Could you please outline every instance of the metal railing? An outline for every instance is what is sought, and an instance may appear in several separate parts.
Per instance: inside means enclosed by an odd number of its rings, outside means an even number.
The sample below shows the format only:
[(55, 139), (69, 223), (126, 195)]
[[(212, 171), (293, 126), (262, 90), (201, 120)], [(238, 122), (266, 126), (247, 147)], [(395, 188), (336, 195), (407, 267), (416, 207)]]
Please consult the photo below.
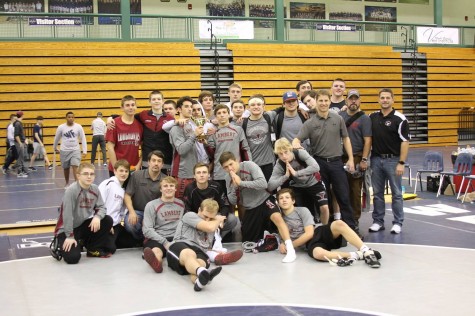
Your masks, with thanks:
[[(209, 38), (200, 39), (199, 34), (199, 20), (217, 20), (254, 21), (254, 41), (263, 42), (277, 42), (277, 19), (273, 18), (249, 17), (220, 17), (198, 16), (189, 17), (181, 16), (139, 15), (134, 14), (130, 15), (130, 38), (123, 37), (121, 14), (70, 14), (48, 13), (8, 13), (0, 12), (0, 40), (75, 40), (102, 41), (106, 40), (123, 41), (177, 41), (208, 42)], [(284, 42), (304, 42), (383, 45), (404, 47), (404, 39), (399, 35), (402, 29), (408, 29), (406, 41), (412, 40), (417, 43), (416, 26), (431, 26), (435, 25), (379, 22), (343, 21), (292, 19), (284, 19)], [(56, 17), (80, 18), (82, 23), (73, 26), (55, 25), (29, 25), (29, 18), (54, 18)], [(475, 46), (475, 27), (457, 26), (449, 26), (459, 29), (460, 39), (460, 44), (451, 46)], [(354, 31), (329, 31), (317, 30), (317, 24), (349, 24), (354, 27)]]

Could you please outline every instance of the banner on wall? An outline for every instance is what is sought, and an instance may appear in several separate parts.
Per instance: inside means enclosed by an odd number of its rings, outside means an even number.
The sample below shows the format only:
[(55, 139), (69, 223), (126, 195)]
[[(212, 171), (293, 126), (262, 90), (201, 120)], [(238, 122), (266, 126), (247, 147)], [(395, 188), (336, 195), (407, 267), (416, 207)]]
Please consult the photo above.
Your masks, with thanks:
[(354, 24), (331, 24), (317, 23), (316, 26), (316, 30), (321, 31), (349, 31), (353, 32), (356, 31), (356, 25)]
[(428, 44), (451, 45), (459, 45), (459, 28), (450, 28), (428, 27), (417, 27), (417, 44)]
[(61, 17), (57, 18), (43, 18), (29, 17), (28, 20), (30, 26), (81, 26), (82, 24), (82, 18), (80, 17), (64, 18)]
[[(220, 20), (212, 20), (213, 33), (217, 38), (226, 39), (254, 39), (254, 25), (253, 21), (242, 21)], [(200, 39), (210, 39), (211, 35), (210, 25), (207, 20), (199, 20), (199, 35)]]

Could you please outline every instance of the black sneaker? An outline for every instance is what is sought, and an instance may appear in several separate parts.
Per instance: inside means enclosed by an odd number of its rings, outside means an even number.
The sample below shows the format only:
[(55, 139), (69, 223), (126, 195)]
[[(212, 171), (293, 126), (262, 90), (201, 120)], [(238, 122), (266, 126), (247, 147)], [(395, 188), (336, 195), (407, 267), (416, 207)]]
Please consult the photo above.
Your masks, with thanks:
[[(211, 278), (210, 272), (207, 271), (209, 270), (204, 269), (197, 275), (197, 279), (194, 284), (194, 291), (201, 291), (204, 286), (208, 284)], [(218, 272), (212, 277), (216, 276), (219, 272)], [(198, 280), (201, 285), (201, 287), (198, 283)]]
[(349, 258), (341, 258), (335, 263), (340, 267), (351, 266), (355, 261), (355, 259)]
[(220, 265), (219, 267), (213, 268), (215, 269), (208, 270), (210, 276), (209, 281), (210, 284), (211, 282), (214, 278), (215, 277), (221, 272), (222, 268)]
[(379, 252), (371, 250), (367, 250), (369, 251), (364, 252), (364, 259), (366, 263), (367, 264), (372, 268), (380, 268), (381, 265), (378, 258), (377, 259), (376, 253), (378, 253), (380, 258), (381, 258), (381, 256)]
[(33, 167), (30, 167), (29, 166), (28, 171), (37, 171), (37, 168)]
[(51, 164), (48, 166), (48, 170), (52, 170), (53, 168), (53, 164)]

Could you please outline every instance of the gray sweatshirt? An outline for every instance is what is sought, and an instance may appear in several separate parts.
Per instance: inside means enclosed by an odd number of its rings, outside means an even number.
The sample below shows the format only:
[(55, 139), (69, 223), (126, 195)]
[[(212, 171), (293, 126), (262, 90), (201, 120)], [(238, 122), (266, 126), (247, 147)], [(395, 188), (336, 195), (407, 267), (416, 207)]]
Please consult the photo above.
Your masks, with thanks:
[(279, 159), (274, 166), (274, 168), (267, 188), (270, 192), (276, 189), (283, 184), (290, 178), (290, 186), (295, 187), (300, 187), (304, 188), (312, 186), (316, 184), (320, 180), (315, 177), (315, 173), (319, 172), (320, 169), (318, 164), (314, 158), (305, 150), (300, 149), (296, 152), (299, 156), (300, 161), (304, 161), (307, 166), (305, 167), (299, 163), (295, 157), (290, 163), (292, 167), (296, 172), (295, 176), (290, 175), (290, 177), (286, 176), (286, 167), (281, 166), (283, 164)]
[(106, 210), (104, 203), (97, 185), (93, 184), (87, 189), (82, 188), (77, 181), (68, 187), (64, 195), (60, 209), (60, 213), (55, 230), (55, 236), (64, 232), (67, 238), (74, 238), (73, 229), (83, 224), (86, 220), (95, 216), (102, 220), (106, 214)]
[(80, 124), (75, 123), (71, 126), (68, 126), (65, 122), (57, 128), (53, 146), (54, 149), (56, 149), (60, 139), (61, 139), (61, 143), (60, 150), (63, 151), (73, 151), (80, 150), (79, 139), (81, 140), (83, 154), (87, 154), (87, 144), (85, 134), (83, 129)]
[(228, 197), (230, 203), (244, 206), (247, 209), (252, 209), (262, 204), (270, 195), (267, 189), (267, 182), (263, 173), (258, 165), (251, 161), (244, 161), (239, 164), (239, 170), (236, 174), (242, 179), (238, 188), (231, 184), (231, 179), (229, 173), (226, 173), (225, 179), (227, 187)]
[(184, 203), (180, 200), (175, 198), (173, 202), (165, 202), (158, 198), (147, 203), (144, 212), (143, 224), (142, 228), (145, 238), (154, 240), (165, 246), (169, 243), (167, 238), (173, 238), (178, 224), (184, 213)]

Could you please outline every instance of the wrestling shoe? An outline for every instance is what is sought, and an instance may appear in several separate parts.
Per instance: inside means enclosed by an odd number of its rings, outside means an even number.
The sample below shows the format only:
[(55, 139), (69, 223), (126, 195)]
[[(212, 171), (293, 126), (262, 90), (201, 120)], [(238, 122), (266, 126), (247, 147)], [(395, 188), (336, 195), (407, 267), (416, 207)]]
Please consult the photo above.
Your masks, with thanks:
[(365, 251), (363, 255), (366, 263), (367, 264), (372, 268), (380, 268), (381, 265), (378, 258), (377, 259), (376, 253), (378, 253), (380, 258), (381, 258), (381, 256), (379, 252), (371, 250), (367, 250), (369, 251)]
[(234, 250), (229, 252), (218, 254), (215, 258), (215, 264), (221, 266), (221, 265), (225, 265), (236, 262), (241, 259), (243, 255), (243, 251), (241, 250)]
[(161, 273), (163, 270), (162, 264), (156, 257), (152, 249), (147, 247), (147, 248), (144, 249), (143, 254), (145, 260), (151, 267), (156, 273)]
[(197, 278), (194, 284), (194, 291), (201, 291), (205, 285), (209, 283), (210, 279), (210, 273), (208, 270), (204, 269), (199, 273), (198, 272)]
[(87, 257), (107, 258), (108, 258), (112, 256), (112, 254), (107, 252), (103, 250), (87, 250)]

